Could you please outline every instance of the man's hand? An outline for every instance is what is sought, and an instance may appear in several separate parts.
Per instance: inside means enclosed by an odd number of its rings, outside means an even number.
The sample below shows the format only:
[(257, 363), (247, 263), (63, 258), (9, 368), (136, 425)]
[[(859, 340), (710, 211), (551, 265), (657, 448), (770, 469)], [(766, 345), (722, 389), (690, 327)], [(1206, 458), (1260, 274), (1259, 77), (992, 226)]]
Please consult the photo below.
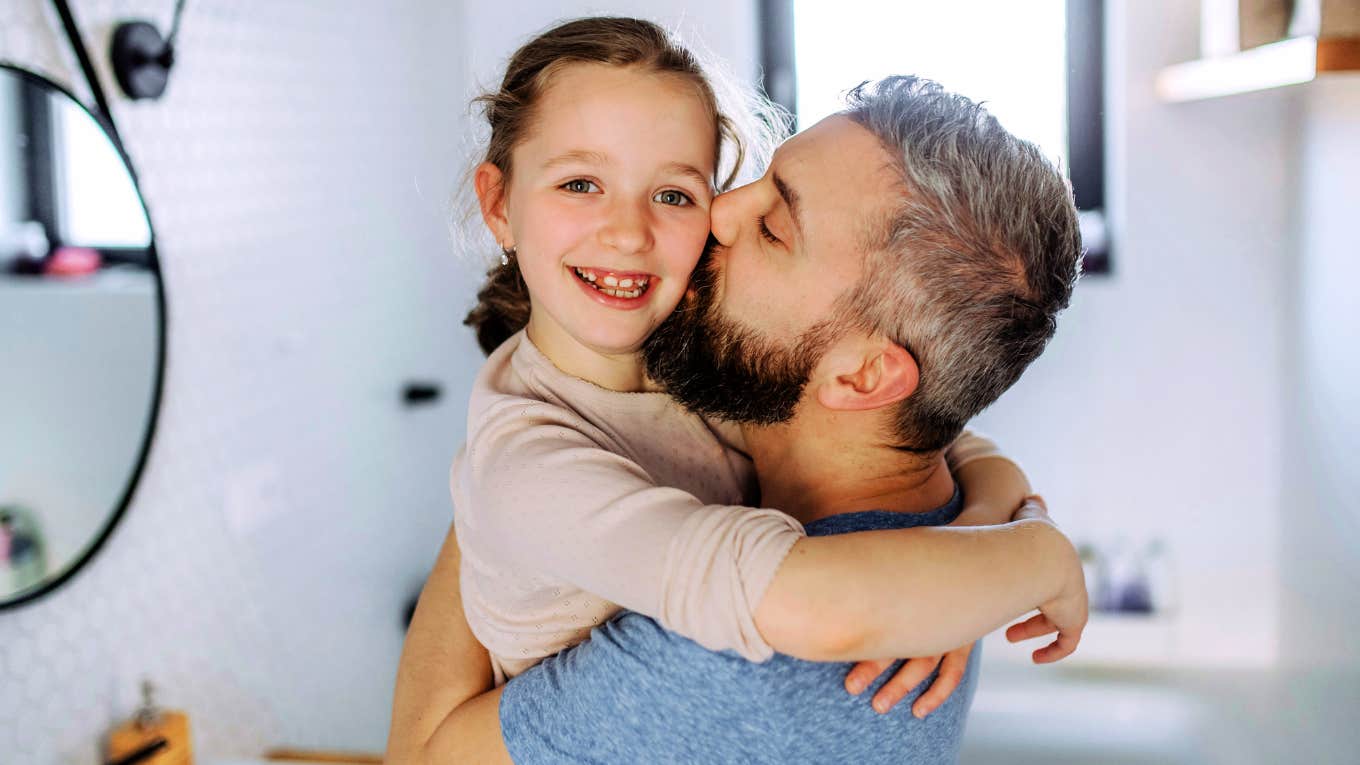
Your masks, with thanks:
[[(873, 708), (880, 714), (888, 712), (938, 667), (939, 673), (934, 683), (913, 702), (912, 712), (915, 717), (922, 719), (943, 704), (956, 689), (962, 680), (974, 645), (970, 644), (940, 656), (912, 658), (906, 661), (894, 676), (877, 691), (872, 701)], [(846, 677), (845, 688), (853, 695), (859, 695), (896, 660), (863, 661), (855, 665)]]
[[(1089, 615), (1088, 593), (1079, 558), (1074, 553), (1062, 588), (1057, 596), (1039, 607), (1040, 613), (1009, 627), (1005, 633), (1008, 640), (1013, 643), (1057, 632), (1058, 636), (1053, 642), (1032, 652), (1032, 660), (1038, 664), (1055, 662), (1071, 654), (1079, 643)], [(1015, 513), (1014, 520), (1036, 520), (1053, 524), (1043, 500), (1037, 494), (1026, 498), (1020, 510)]]

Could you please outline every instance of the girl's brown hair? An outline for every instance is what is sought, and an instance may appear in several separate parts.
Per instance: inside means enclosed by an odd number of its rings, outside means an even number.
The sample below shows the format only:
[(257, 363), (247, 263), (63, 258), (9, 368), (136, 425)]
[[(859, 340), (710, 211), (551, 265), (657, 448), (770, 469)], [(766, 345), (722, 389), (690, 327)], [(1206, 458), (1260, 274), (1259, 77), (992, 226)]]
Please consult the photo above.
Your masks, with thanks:
[[(721, 192), (763, 167), (774, 144), (775, 130), (788, 124), (768, 102), (742, 90), (704, 67), (700, 59), (661, 27), (649, 21), (620, 17), (594, 17), (569, 21), (544, 32), (518, 49), (510, 60), (498, 91), (481, 94), (474, 102), (481, 105), (490, 128), (490, 137), (484, 159), (502, 172), (502, 192), (512, 175), (512, 152), (531, 127), (535, 107), (553, 75), (566, 65), (577, 63), (600, 63), (618, 66), (639, 66), (653, 72), (685, 77), (695, 85), (714, 116), (716, 153), (714, 189)], [(528, 323), (530, 309), (529, 294), (516, 259), (510, 257), (509, 262), (492, 267), (477, 295), (478, 303), (463, 322), (476, 331), (479, 345), (488, 354)]]

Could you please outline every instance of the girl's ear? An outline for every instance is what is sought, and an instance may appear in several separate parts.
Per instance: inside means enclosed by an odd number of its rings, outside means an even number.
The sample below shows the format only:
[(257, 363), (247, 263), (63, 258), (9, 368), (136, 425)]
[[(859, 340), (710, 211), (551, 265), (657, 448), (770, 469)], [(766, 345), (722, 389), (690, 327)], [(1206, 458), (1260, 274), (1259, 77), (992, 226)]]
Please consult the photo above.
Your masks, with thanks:
[(479, 202), (480, 211), (484, 222), (502, 248), (511, 249), (515, 244), (507, 214), (505, 195), (504, 175), (498, 167), (489, 162), (483, 162), (476, 169), (474, 175), (474, 186)]

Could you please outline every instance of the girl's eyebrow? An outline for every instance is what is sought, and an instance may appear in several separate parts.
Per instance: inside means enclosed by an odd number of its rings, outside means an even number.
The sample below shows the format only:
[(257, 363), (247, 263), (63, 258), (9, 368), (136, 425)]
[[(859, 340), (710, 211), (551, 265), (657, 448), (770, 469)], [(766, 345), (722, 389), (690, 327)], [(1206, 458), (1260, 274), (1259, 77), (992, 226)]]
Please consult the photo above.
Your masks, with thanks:
[(665, 174), (677, 174), (685, 176), (693, 180), (701, 186), (707, 187), (710, 183), (709, 179), (703, 173), (693, 166), (685, 163), (676, 162), (668, 165), (664, 168)]
[[(553, 157), (543, 163), (542, 168), (547, 170), (566, 165), (579, 164), (606, 165), (611, 164), (610, 156), (602, 152), (587, 150), (571, 150)], [(669, 175), (676, 174), (684, 176), (705, 187), (709, 186), (709, 180), (706, 175), (692, 165), (681, 162), (673, 162), (663, 167), (663, 173)]]
[(563, 165), (582, 163), (587, 164), (610, 164), (610, 158), (602, 152), (585, 150), (572, 150), (556, 156), (546, 161), (542, 167), (548, 169)]

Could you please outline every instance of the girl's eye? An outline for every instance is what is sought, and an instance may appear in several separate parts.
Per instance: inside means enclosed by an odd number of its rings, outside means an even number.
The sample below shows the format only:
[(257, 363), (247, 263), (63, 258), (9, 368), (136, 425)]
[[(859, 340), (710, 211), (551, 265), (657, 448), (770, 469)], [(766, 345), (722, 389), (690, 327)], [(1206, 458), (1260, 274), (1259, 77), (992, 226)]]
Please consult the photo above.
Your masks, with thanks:
[(659, 192), (653, 199), (658, 202), (666, 205), (679, 206), (684, 206), (693, 204), (693, 200), (686, 194), (677, 190), (672, 189)]
[(583, 179), (574, 179), (563, 184), (560, 188), (570, 192), (584, 194), (599, 190), (597, 185), (590, 181)]
[(765, 239), (773, 244), (780, 244), (781, 240), (770, 231), (766, 224), (766, 220), (764, 216), (760, 216), (757, 220), (759, 230), (761, 234)]

